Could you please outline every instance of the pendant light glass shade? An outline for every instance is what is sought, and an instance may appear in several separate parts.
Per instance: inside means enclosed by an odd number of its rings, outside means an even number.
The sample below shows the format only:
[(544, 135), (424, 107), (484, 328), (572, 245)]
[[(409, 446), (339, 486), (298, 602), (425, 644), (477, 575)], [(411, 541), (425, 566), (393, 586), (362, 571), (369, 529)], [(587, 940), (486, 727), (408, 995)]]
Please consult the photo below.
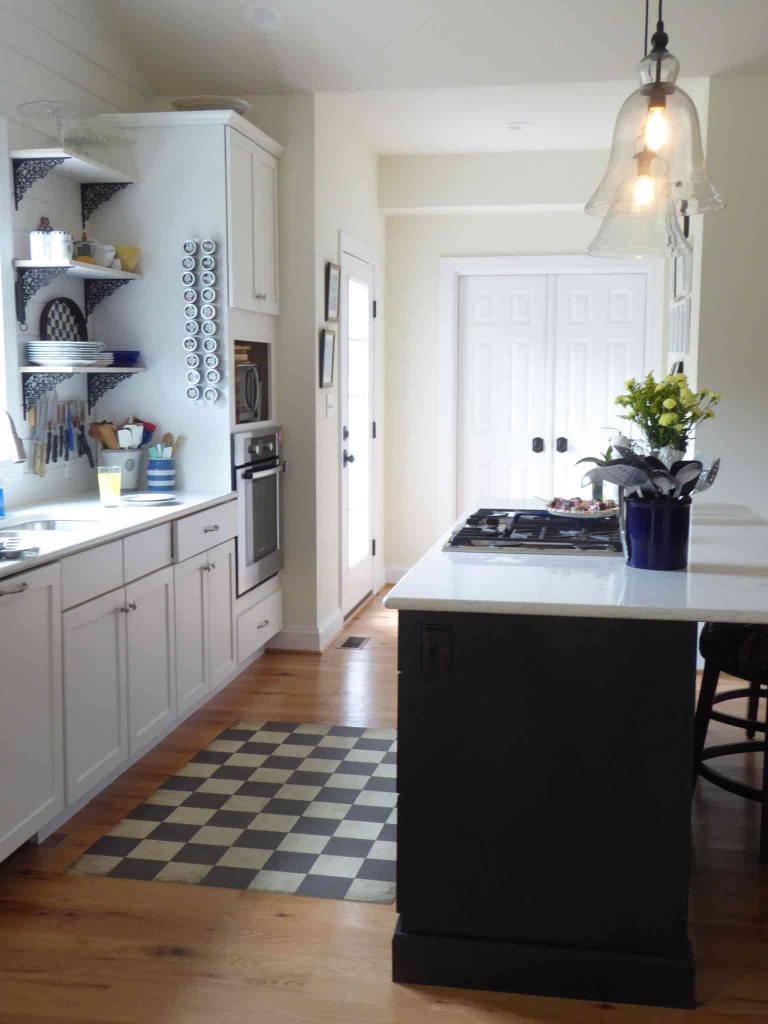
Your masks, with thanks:
[(692, 246), (681, 230), (678, 220), (671, 212), (665, 217), (629, 217), (608, 215), (603, 220), (599, 231), (586, 250), (590, 255), (599, 257), (622, 258), (669, 257), (686, 255), (692, 253)]
[(654, 38), (654, 48), (638, 65), (639, 88), (623, 103), (617, 118), (608, 166), (599, 186), (586, 205), (586, 213), (602, 217), (665, 218), (670, 207), (680, 215), (700, 214), (724, 208), (725, 203), (708, 176), (705, 166), (698, 115), (693, 101), (676, 83), (680, 62), (666, 50), (666, 36), (662, 29)]

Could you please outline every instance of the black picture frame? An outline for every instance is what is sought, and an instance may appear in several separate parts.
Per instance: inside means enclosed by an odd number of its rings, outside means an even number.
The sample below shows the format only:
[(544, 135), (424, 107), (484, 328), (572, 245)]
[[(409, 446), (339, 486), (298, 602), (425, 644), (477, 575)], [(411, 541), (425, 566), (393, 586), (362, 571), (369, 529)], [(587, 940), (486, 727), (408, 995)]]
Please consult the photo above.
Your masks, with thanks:
[(320, 388), (327, 388), (333, 386), (334, 374), (336, 331), (323, 327), (320, 331), (319, 360), (319, 384)]
[(330, 261), (326, 262), (325, 275), (325, 318), (326, 322), (337, 323), (339, 319), (340, 297), (340, 279), (341, 267)]

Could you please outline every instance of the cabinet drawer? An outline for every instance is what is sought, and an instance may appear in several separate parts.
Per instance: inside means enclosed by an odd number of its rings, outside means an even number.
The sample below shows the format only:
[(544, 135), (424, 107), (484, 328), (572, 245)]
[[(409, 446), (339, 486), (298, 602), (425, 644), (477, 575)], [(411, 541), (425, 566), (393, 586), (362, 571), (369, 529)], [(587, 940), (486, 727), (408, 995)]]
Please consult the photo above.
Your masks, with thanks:
[(117, 540), (62, 559), (62, 608), (67, 609), (123, 586), (123, 540)]
[(124, 576), (126, 584), (172, 563), (171, 524), (164, 524), (124, 538)]
[(173, 522), (173, 550), (175, 562), (180, 562), (234, 537), (237, 531), (237, 508), (235, 500), (192, 515)]
[(282, 598), (281, 591), (277, 591), (266, 598), (241, 615), (237, 621), (238, 653), (238, 662), (240, 663), (253, 654), (282, 629)]

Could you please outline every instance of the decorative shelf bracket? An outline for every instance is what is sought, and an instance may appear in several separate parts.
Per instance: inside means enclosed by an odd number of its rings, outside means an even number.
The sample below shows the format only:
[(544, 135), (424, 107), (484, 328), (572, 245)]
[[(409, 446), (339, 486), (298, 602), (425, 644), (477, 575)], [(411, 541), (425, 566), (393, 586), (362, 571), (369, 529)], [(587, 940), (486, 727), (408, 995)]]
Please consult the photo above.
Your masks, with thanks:
[(20, 201), (32, 185), (37, 181), (43, 178), (54, 168), (62, 164), (68, 157), (33, 158), (13, 158), (13, 168), (15, 208), (18, 209)]
[(88, 375), (88, 411), (91, 412), (99, 399), (105, 394), (116, 387), (118, 383), (131, 378), (134, 375), (130, 373), (113, 373), (107, 374), (103, 374), (93, 373)]
[(16, 296), (16, 307), (17, 319), (22, 329), (26, 331), (26, 305), (39, 289), (49, 284), (60, 275), (66, 273), (69, 268), (65, 267), (17, 267)]
[(86, 278), (84, 281), (84, 308), (86, 320), (90, 318), (91, 314), (101, 301), (111, 295), (120, 287), (129, 283), (131, 279), (109, 279), (97, 280)]
[(129, 183), (81, 183), (81, 190), (82, 227), (84, 228), (92, 213), (104, 202), (126, 187)]
[(31, 406), (45, 394), (55, 389), (58, 384), (72, 377), (73, 373), (51, 373), (22, 374), (23, 407), (24, 417), (26, 419)]

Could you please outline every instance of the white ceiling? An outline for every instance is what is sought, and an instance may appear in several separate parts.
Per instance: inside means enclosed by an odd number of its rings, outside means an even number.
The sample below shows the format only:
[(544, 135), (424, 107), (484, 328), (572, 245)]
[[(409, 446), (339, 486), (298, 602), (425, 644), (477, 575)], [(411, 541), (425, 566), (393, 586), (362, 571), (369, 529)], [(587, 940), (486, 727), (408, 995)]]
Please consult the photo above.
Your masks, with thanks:
[[(243, 0), (106, 0), (122, 34), (158, 94), (175, 95), (204, 92), (231, 94), (446, 88), (618, 80), (626, 77), (642, 53), (644, 0), (342, 0), (269, 0), (282, 16), (282, 26), (269, 32), (260, 31), (242, 19)], [(768, 2), (764, 0), (667, 0), (665, 11), (671, 50), (679, 57), (687, 76), (705, 76), (746, 65), (762, 65), (768, 53)]]
[[(409, 90), (341, 93), (335, 96), (341, 116), (354, 124), (379, 153), (497, 153), (530, 150), (599, 150), (609, 148), (617, 111), (626, 97), (637, 87), (637, 83), (629, 78), (619, 81), (586, 83), (521, 85), (479, 88)], [(701, 112), (706, 109), (707, 80), (702, 78), (681, 81)], [(528, 121), (532, 125), (521, 131), (509, 131), (507, 123)]]

